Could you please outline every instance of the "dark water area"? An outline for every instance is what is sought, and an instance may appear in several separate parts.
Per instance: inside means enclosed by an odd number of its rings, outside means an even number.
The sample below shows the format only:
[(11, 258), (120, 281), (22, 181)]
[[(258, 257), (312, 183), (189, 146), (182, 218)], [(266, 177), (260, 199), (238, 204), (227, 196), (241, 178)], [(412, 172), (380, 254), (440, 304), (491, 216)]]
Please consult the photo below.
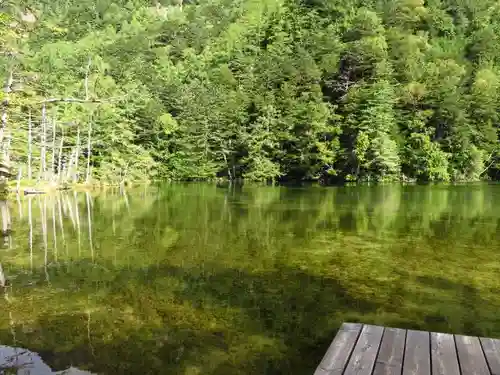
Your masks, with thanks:
[(0, 296), (2, 304), (0, 319), (0, 372), (23, 374), (180, 374), (184, 375), (291, 374), (312, 374), (341, 323), (345, 321), (500, 338), (500, 184), (477, 184), (453, 186), (303, 187), (221, 187), (205, 184), (171, 184), (119, 192), (111, 190), (97, 194), (71, 192), (45, 196), (22, 197), (0, 205), (4, 235), (0, 245)]

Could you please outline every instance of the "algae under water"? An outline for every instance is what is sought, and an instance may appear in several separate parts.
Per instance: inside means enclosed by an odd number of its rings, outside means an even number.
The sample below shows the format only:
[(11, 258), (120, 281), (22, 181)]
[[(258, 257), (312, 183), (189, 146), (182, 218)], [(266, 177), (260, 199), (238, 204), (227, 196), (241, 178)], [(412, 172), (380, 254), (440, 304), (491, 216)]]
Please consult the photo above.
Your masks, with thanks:
[(131, 190), (127, 193), (112, 191), (96, 194), (70, 192), (51, 196), (22, 197), (1, 207), (5, 226), (10, 217), (12, 231), (4, 236), (0, 257), (3, 306), (0, 316), (0, 353), (20, 347), (39, 356), (38, 361), (55, 373), (71, 367), (95, 374), (311, 374), (343, 321), (475, 335), (500, 337), (500, 280), (500, 184), (478, 184), (451, 186), (308, 187), (304, 188), (268, 187), (221, 187), (205, 184), (171, 184)]

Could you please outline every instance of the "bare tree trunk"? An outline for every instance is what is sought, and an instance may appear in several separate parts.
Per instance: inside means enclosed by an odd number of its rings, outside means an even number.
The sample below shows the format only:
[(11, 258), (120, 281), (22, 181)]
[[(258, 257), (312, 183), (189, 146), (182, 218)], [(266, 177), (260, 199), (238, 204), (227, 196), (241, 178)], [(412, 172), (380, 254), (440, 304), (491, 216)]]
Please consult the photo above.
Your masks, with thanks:
[(19, 167), (17, 181), (16, 188), (16, 192), (18, 196), (20, 192), (20, 184), (22, 176), (22, 167), (23, 166)]
[(222, 151), (222, 154), (227, 167), (227, 170), (229, 183), (231, 183), (231, 182), (233, 179), (231, 172), (231, 168), (228, 162), (227, 156), (226, 155), (224, 151)]
[[(9, 298), (7, 288), (7, 281), (1, 263), (0, 264), (0, 287), (2, 287), (4, 293), (4, 297), (7, 302), (9, 302)], [(12, 318), (10, 310), (9, 313), (10, 318)], [(12, 324), (12, 319), (11, 320), (11, 326)], [(14, 337), (15, 339), (15, 335), (14, 333)]]
[(52, 151), (51, 170), (51, 180), (55, 180), (56, 175), (55, 174), (55, 170), (56, 142), (56, 122), (55, 118), (53, 118), (52, 125)]
[(86, 180), (85, 180), (87, 184), (90, 182), (90, 176), (91, 178), (90, 171), (90, 167), (91, 147), (91, 139), (92, 125), (92, 121), (89, 121), (88, 128), (88, 133), (87, 152), (87, 161), (86, 176)]
[(7, 126), (8, 116), (7, 112), (8, 102), (7, 100), (4, 100), (3, 109), (1, 118), (0, 137), (0, 141), (1, 145), (3, 145), (4, 131), (5, 130)]
[(63, 143), (64, 141), (64, 133), (61, 134), (61, 139), (59, 148), (58, 161), (58, 179), (59, 183), (61, 183), (62, 171), (63, 166), (62, 163)]
[(65, 176), (67, 168), (66, 163), (63, 161), (62, 160), (61, 166), (61, 170), (59, 178), (59, 182), (62, 184), (64, 182), (65, 182), (64, 176)]
[(11, 92), (11, 88), (13, 81), (13, 72), (11, 69), (9, 76), (7, 80), (4, 88), (4, 92), (7, 93), (7, 94), (3, 101), (3, 108), (1, 117), (0, 136), (0, 143), (3, 148), (3, 144), (4, 132), (7, 127), (8, 118), (8, 114), (7, 109), (9, 105), (9, 95), (7, 95)]
[(28, 161), (28, 180), (32, 180), (32, 119), (31, 108), (29, 109), (28, 120)]
[(0, 208), (2, 223), (2, 235), (4, 236), (8, 236), (11, 229), (10, 222), (10, 216), (8, 210), (9, 210), (7, 201), (5, 200), (1, 200), (0, 203)]
[(70, 178), (73, 164), (73, 160), (74, 150), (72, 150), (70, 154), (70, 156), (67, 167), (66, 176), (66, 180), (69, 180)]
[(45, 102), (42, 107), (41, 132), (41, 175), (44, 181), (46, 178), (46, 107)]
[(42, 175), (42, 170), (41, 165), (38, 170), (37, 181), (37, 183), (41, 181)]
[(1, 262), (0, 264), (0, 286), (3, 288), (5, 288), (6, 284), (6, 280), (5, 275), (3, 269), (1, 265)]
[(3, 246), (9, 248), (10, 250), (11, 246), (11, 223), (10, 212), (8, 202), (7, 200), (1, 200), (0, 203), (0, 208), (2, 224), (2, 230)]
[(75, 172), (73, 175), (73, 182), (77, 182), (78, 180), (78, 175), (79, 171), (78, 171), (80, 151), (80, 128), (78, 125), (77, 131), (77, 135), (75, 157)]
[(3, 153), (4, 163), (5, 164), (10, 168), (10, 154), (9, 154), (11, 142), (12, 137), (10, 133), (6, 132), (7, 136), (6, 139), (7, 139), (5, 143), (4, 141), (4, 149)]
[(21, 220), (23, 219), (23, 209), (19, 193), (16, 198), (18, 205), (18, 215)]
[(92, 226), (91, 207), (91, 199), (88, 191), (87, 193), (86, 191), (87, 214), (88, 222), (88, 233), (89, 241), (91, 252), (92, 261), (94, 261), (94, 252), (92, 236)]

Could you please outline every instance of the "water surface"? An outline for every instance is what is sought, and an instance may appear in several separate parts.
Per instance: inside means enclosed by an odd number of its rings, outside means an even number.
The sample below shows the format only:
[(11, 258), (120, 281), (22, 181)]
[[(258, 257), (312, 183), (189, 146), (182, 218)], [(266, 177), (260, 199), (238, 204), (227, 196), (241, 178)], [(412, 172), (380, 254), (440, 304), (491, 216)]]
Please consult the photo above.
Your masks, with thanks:
[(200, 184), (175, 184), (129, 190), (126, 194), (110, 190), (101, 194), (67, 193), (51, 196), (22, 197), (1, 207), (5, 227), (10, 214), (12, 232), (4, 237), (0, 251), (2, 307), (0, 323), (0, 360), (17, 347), (38, 357), (50, 374), (71, 368), (75, 373), (110, 374), (177, 374), (189, 375), (288, 374), (311, 374), (343, 320), (436, 331), (500, 337), (500, 186), (484, 184), (456, 186), (396, 186), (328, 188), (242, 187), (231, 188)]

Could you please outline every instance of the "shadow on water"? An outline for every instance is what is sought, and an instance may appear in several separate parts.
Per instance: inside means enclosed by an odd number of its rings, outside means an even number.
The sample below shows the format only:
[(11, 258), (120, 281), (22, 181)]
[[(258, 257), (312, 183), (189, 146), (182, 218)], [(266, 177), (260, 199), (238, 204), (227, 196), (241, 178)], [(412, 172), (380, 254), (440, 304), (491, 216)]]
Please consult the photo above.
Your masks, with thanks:
[(9, 226), (0, 255), (0, 280), (4, 298), (0, 321), (0, 343), (37, 353), (54, 374), (69, 368), (101, 374), (311, 374), (343, 320), (398, 327), (500, 337), (498, 283), (495, 277), (500, 269), (500, 240), (498, 233), (500, 190), (490, 187), (475, 190), (414, 187), (329, 189), (317, 188), (303, 189), (267, 188), (230, 190), (201, 185), (183, 185), (150, 190), (110, 192), (96, 196), (80, 193), (23, 199), (6, 205), (2, 218)]
[[(93, 317), (82, 313), (40, 314), (27, 331), (23, 325), (12, 325), (9, 330), (0, 331), (0, 341), (10, 343), (13, 330), (17, 342), (28, 343), (31, 350), (36, 351), (54, 370), (76, 366), (98, 373), (123, 374), (196, 373), (196, 368), (202, 364), (208, 374), (251, 373), (285, 374), (297, 369), (311, 369), (318, 358), (318, 349), (327, 346), (340, 322), (339, 317), (350, 309), (365, 312), (377, 310), (377, 306), (371, 302), (352, 298), (337, 280), (315, 277), (301, 271), (282, 268), (276, 271), (262, 274), (250, 274), (240, 270), (226, 270), (216, 273), (198, 275), (181, 268), (163, 265), (144, 270), (113, 270), (113, 280), (108, 280), (108, 286), (101, 286), (100, 292), (112, 297), (108, 301), (109, 312), (114, 315), (112, 321), (100, 310)], [(161, 293), (153, 289), (156, 284), (164, 284), (165, 278), (176, 281), (184, 287), (174, 290), (167, 305), (158, 303)], [(214, 327), (199, 325), (195, 320), (212, 319), (226, 312), (221, 318), (235, 320), (236, 326), (212, 322)], [(91, 280), (84, 278), (74, 280), (73, 290), (88, 290), (101, 277)], [(67, 287), (66, 281), (51, 271), (52, 289)], [(124, 308), (140, 316), (128, 317), (116, 311)], [(194, 317), (183, 316), (187, 307)], [(156, 321), (151, 324), (145, 323), (150, 317)], [(92, 266), (84, 262), (76, 267)], [(42, 277), (44, 270), (34, 272)], [(108, 341), (107, 332), (113, 334)]]
[[(27, 330), (24, 325), (13, 325), (10, 330), (0, 331), (0, 341), (9, 342), (14, 331), (17, 340), (37, 352), (50, 367), (58, 371), (75, 366), (95, 373), (120, 374), (198, 373), (203, 367), (208, 374), (274, 374), (307, 373), (315, 367), (341, 323), (346, 320), (416, 329), (456, 332), (457, 324), (451, 326), (447, 316), (427, 311), (425, 306), (396, 314), (397, 307), (358, 298), (350, 294), (341, 281), (313, 276), (302, 271), (284, 268), (271, 272), (253, 274), (237, 270), (225, 270), (218, 273), (205, 274), (165, 265), (160, 265), (149, 269), (135, 270), (112, 270), (114, 277), (99, 291), (108, 296), (107, 311), (40, 314)], [(445, 284), (464, 301), (463, 313), (457, 315), (462, 323), (460, 333), (479, 334), (477, 327), (478, 310), (489, 302), (479, 297), (477, 290), (466, 285), (454, 285), (450, 281), (439, 278), (417, 280), (424, 286)], [(164, 305), (158, 302), (162, 293), (153, 287), (164, 284), (165, 277), (184, 286), (172, 292), (172, 298)], [(238, 311), (230, 325), (199, 325), (197, 320), (222, 318), (232, 319), (228, 310)], [(101, 276), (93, 280), (85, 279), (76, 280), (73, 290), (88, 290)], [(67, 286), (66, 280), (57, 278), (55, 274), (51, 276), (54, 289)], [(421, 316), (423, 320), (405, 320), (405, 315)], [(136, 317), (117, 312), (124, 308)], [(191, 317), (184, 316), (187, 310), (193, 313)], [(74, 266), (91, 266), (84, 262)], [(388, 315), (376, 318), (382, 311)], [(153, 324), (146, 323), (150, 318), (154, 319)]]

